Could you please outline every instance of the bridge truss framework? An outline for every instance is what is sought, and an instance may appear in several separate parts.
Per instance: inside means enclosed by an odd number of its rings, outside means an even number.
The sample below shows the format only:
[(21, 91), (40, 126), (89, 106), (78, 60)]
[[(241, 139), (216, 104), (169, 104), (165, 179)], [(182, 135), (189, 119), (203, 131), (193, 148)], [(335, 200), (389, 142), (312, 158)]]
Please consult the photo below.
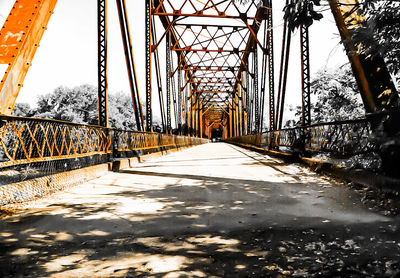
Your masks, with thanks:
[[(137, 119), (138, 126), (143, 126), (148, 131), (153, 131), (153, 111), (157, 110), (161, 114), (162, 124), (161, 130), (171, 134), (173, 122), (177, 133), (211, 138), (211, 129), (221, 129), (225, 138), (282, 129), (285, 109), (286, 85), (288, 81), (289, 62), (292, 35), (287, 20), (284, 24), (278, 87), (275, 87), (273, 4), (273, 0), (232, 1), (202, 0), (177, 1), (159, 0), (146, 0), (145, 12), (146, 16), (146, 118)], [(353, 46), (347, 43), (346, 48), (368, 114), (392, 108), (388, 101), (379, 98), (383, 90), (388, 89), (393, 92), (391, 98), (398, 96), (382, 58), (376, 57), (372, 61), (355, 50)], [(301, 80), (302, 111), (301, 122), (302, 126), (312, 125), (310, 90), (310, 55), (308, 26), (301, 25), (300, 30)], [(345, 5), (341, 5), (335, 0), (330, 0), (329, 4), (343, 40), (349, 39), (349, 29), (356, 28), (361, 19), (357, 14), (359, 3), (355, 0), (346, 0)], [(132, 97), (137, 100), (139, 109), (141, 108), (137, 90), (132, 90)], [(158, 96), (159, 109), (153, 106), (154, 99)], [(162, 64), (166, 69), (163, 76)], [(303, 5), (308, 5), (308, 1), (304, 1)], [(294, 1), (287, 0), (287, 5)], [(117, 0), (124, 4), (125, 0)], [(165, 44), (164, 49), (159, 46)], [(157, 82), (153, 82), (154, 76)]]
[[(337, 0), (328, 1), (341, 35), (368, 114), (366, 119), (331, 123), (313, 123), (310, 105), (310, 60), (312, 53), (309, 48), (309, 34), (307, 26), (300, 26), (301, 77), (302, 113), (301, 126), (289, 129), (282, 129), (289, 64), (292, 34), (288, 22), (284, 23), (279, 75), (279, 79), (275, 82), (273, 0), (248, 0), (240, 4), (234, 0), (145, 0), (145, 75), (146, 81), (145, 102), (146, 111), (142, 111), (126, 5), (125, 0), (116, 0), (134, 111), (134, 117), (137, 127), (137, 131), (122, 131), (108, 127), (107, 73), (107, 0), (98, 0), (98, 80), (99, 126), (91, 126), (48, 120), (21, 118), (10, 116), (24, 79), (57, 1), (53, 0), (17, 0), (0, 33), (0, 63), (9, 65), (0, 83), (0, 169), (23, 166), (58, 170), (58, 162), (78, 167), (70, 161), (79, 161), (78, 165), (97, 164), (125, 155), (137, 155), (138, 152), (197, 144), (207, 142), (198, 138), (211, 138), (213, 130), (218, 130), (225, 139), (268, 148), (291, 148), (303, 151), (327, 151), (345, 155), (371, 151), (375, 148), (366, 138), (384, 121), (392, 120), (392, 126), (399, 122), (396, 104), (398, 95), (382, 58), (378, 56), (368, 58), (347, 42), (352, 28), (356, 29), (361, 18), (357, 11), (359, 7), (357, 0), (345, 0), (345, 5), (339, 5)], [(154, 132), (153, 113), (158, 109), (161, 116), (161, 133)]]

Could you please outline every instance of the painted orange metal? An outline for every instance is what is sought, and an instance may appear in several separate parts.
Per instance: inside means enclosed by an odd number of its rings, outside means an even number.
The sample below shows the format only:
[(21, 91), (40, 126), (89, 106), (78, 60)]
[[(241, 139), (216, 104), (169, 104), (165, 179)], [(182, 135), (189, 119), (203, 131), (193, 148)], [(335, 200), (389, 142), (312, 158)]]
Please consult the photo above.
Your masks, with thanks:
[[(351, 48), (346, 51), (350, 52), (348, 55), (351, 63), (355, 71), (355, 77), (359, 85), (362, 96), (366, 107), (366, 111), (370, 113), (376, 111), (376, 105), (371, 91), (368, 82), (364, 69), (361, 64), (359, 56), (356, 49)], [(351, 7), (358, 4), (358, 0), (347, 0), (346, 4), (350, 6), (340, 6), (336, 0), (330, 0), (329, 3), (335, 20), (341, 36), (342, 40), (350, 40), (350, 33), (348, 28), (350, 23), (356, 19), (350, 21), (348, 20)]]
[(390, 110), (396, 107), (399, 98), (387, 67), (383, 58), (378, 54), (373, 57), (367, 56), (356, 46), (348, 42), (351, 37), (350, 30), (358, 27), (360, 23), (363, 19), (363, 15), (359, 13), (359, 4), (358, 0), (347, 0), (343, 1), (333, 0), (329, 0), (331, 9), (349, 58), (356, 79), (359, 87), (364, 104), (367, 113), (373, 113), (382, 110)]
[(13, 111), (14, 105), (37, 48), (56, 4), (58, 0), (17, 0), (14, 5), (0, 33), (0, 63), (4, 64), (8, 64), (7, 70), (0, 83), (0, 114), (4, 114), (9, 115)]
[[(257, 38), (257, 34), (260, 26), (267, 17), (268, 9), (255, 0), (248, 1), (240, 6), (236, 1), (198, 0), (188, 0), (183, 2), (166, 0), (153, 0), (152, 15), (159, 18), (163, 23), (164, 29), (162, 37), (168, 32), (172, 34), (173, 39), (169, 51), (175, 51), (180, 57), (180, 63), (172, 72), (179, 70), (185, 71), (188, 77), (183, 83), (183, 88), (189, 88), (185, 98), (190, 104), (187, 108), (187, 117), (190, 128), (194, 129), (196, 134), (206, 135), (205, 121), (225, 120), (230, 122), (229, 127), (234, 126), (237, 134), (239, 130), (238, 124), (242, 118), (237, 112), (243, 107), (243, 98), (239, 96), (239, 92), (236, 87), (242, 86), (241, 73), (249, 70), (248, 65), (248, 57), (254, 50), (255, 46), (259, 46), (265, 52), (265, 48)], [(156, 48), (160, 44), (161, 40), (153, 42), (152, 48)], [(203, 22), (198, 18), (204, 18)]]
[(113, 153), (113, 140), (115, 143), (115, 152), (120, 152), (144, 150), (148, 150), (160, 148), (171, 148), (187, 146), (206, 143), (206, 141), (196, 138), (156, 133), (118, 130), (95, 126), (51, 120), (35, 119), (11, 116), (0, 116), (0, 120), (3, 124), (0, 128), (0, 154), (4, 154), (1, 162), (0, 160), (0, 170), (7, 167), (32, 163), (87, 157), (98, 155), (105, 155)]
[(102, 155), (111, 153), (111, 139), (106, 130), (98, 126), (76, 125), (65, 122), (49, 121), (51, 120), (43, 121), (39, 119), (31, 120), (28, 118), (0, 116), (0, 120), (5, 124), (0, 129), (0, 153), (3, 153), (5, 160), (0, 163), (0, 169), (6, 167), (29, 163), (59, 160), (66, 159), (90, 156), (98, 154)]
[(364, 15), (358, 12), (360, 6), (358, 0), (341, 0), (340, 3), (342, 5), (338, 6), (338, 7), (341, 12), (343, 16), (344, 21), (347, 27), (350, 29), (358, 27), (361, 22), (365, 19)]

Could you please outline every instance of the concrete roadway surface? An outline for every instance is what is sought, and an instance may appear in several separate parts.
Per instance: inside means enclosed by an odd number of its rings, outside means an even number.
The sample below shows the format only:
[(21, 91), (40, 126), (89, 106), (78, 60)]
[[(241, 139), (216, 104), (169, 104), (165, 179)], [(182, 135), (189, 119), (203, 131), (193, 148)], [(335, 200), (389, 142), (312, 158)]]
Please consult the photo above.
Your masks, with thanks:
[(319, 175), (300, 165), (284, 163), (280, 160), (224, 143), (210, 143), (163, 156), (118, 173), (113, 173), (28, 204), (17, 213), (0, 219), (0, 277), (254, 277), (395, 277), (399, 270), (400, 248), (399, 217), (387, 217), (364, 206), (358, 193), (339, 182)]

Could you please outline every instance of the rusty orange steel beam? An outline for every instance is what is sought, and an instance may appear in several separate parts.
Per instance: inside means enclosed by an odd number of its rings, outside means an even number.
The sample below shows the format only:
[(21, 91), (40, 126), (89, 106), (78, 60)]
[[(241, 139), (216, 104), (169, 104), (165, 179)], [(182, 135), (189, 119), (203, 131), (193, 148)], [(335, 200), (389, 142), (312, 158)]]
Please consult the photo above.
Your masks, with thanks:
[(8, 68), (0, 82), (0, 114), (10, 115), (14, 108), (14, 105), (37, 48), (58, 0), (17, 0), (14, 5), (0, 33), (0, 64), (8, 64)]
[(183, 51), (200, 52), (204, 52), (209, 53), (213, 52), (222, 53), (234, 53), (234, 54), (238, 53), (251, 52), (249, 51), (243, 50), (237, 51), (233, 50), (221, 49), (223, 48), (215, 49), (195, 49), (188, 46), (189, 47), (181, 48), (173, 47), (172, 50), (177, 51)]
[[(218, 18), (235, 19), (240, 20), (241, 18), (240, 16), (216, 15), (207, 15), (203, 14), (193, 13), (171, 12), (160, 12), (156, 10), (158, 9), (154, 9), (153, 15), (164, 16), (172, 16), (193, 17), (212, 18)], [(252, 20), (257, 19), (254, 17), (247, 17), (247, 19)]]
[[(168, 51), (173, 51), (184, 58), (184, 63), (179, 68), (188, 74), (183, 87), (190, 85), (191, 90), (185, 97), (193, 107), (189, 111), (199, 111), (199, 99), (201, 101), (200, 106), (216, 103), (221, 101), (226, 109), (233, 109), (232, 105), (241, 106), (235, 102), (242, 100), (236, 89), (236, 82), (240, 82), (240, 72), (249, 71), (247, 63), (250, 53), (254, 51), (254, 48), (260, 46), (263, 51), (266, 51), (258, 39), (257, 34), (262, 21), (266, 19), (267, 12), (266, 7), (256, 5), (254, 0), (250, 1), (247, 12), (243, 13), (236, 5), (234, 1), (228, 0), (217, 1), (213, 0), (202, 1), (198, 0), (188, 0), (176, 5), (176, 1), (164, 0), (154, 0), (154, 5), (152, 11), (153, 16), (158, 16), (163, 24), (164, 28), (172, 33), (172, 44)], [(204, 17), (224, 19), (229, 19), (233, 18), (245, 26), (227, 26), (227, 22), (218, 21), (219, 25), (211, 19), (203, 24), (187, 22), (181, 24), (181, 20), (195, 17)], [(238, 44), (232, 45), (231, 38), (234, 33), (239, 34), (241, 39)], [(210, 86), (216, 84), (229, 84), (232, 90), (226, 92), (219, 86)], [(195, 127), (198, 116), (190, 112), (192, 119), (190, 121)], [(203, 5), (194, 12), (191, 9), (196, 1)], [(232, 103), (220, 97), (224, 94), (231, 95)], [(210, 76), (197, 76), (196, 71), (213, 74)], [(252, 6), (255, 15), (249, 16), (247, 13)], [(208, 14), (207, 10), (214, 10), (218, 13)], [(244, 33), (239, 33), (237, 28), (248, 31)], [(201, 30), (191, 28), (194, 26), (201, 27)], [(219, 31), (210, 29), (210, 27), (217, 27)], [(228, 7), (233, 8), (228, 12)], [(230, 2), (226, 5), (222, 3)], [(224, 109), (225, 113), (229, 111)], [(254, 21), (251, 23), (247, 20)]]
[[(366, 108), (368, 112), (374, 112), (376, 108), (376, 104), (368, 83), (367, 77), (363, 67), (360, 60), (357, 50), (352, 47), (346, 44), (347, 51), (351, 53), (348, 56), (351, 63), (355, 73), (355, 77), (359, 86)], [(342, 40), (349, 40), (351, 37), (349, 30), (355, 18), (351, 21), (347, 20), (349, 17), (349, 6), (341, 6), (339, 2), (335, 0), (329, 0), (330, 7), (332, 12), (340, 33)], [(346, 1), (346, 5), (357, 5), (358, 1), (354, 0), (352, 1)]]
[(384, 60), (379, 54), (374, 57), (367, 56), (360, 52), (357, 46), (352, 45), (349, 41), (351, 38), (351, 30), (358, 28), (363, 19), (363, 15), (358, 12), (359, 4), (359, 0), (328, 0), (329, 4), (342, 39), (358, 85), (365, 108), (367, 113), (373, 113), (382, 110), (390, 110), (397, 106), (399, 97)]

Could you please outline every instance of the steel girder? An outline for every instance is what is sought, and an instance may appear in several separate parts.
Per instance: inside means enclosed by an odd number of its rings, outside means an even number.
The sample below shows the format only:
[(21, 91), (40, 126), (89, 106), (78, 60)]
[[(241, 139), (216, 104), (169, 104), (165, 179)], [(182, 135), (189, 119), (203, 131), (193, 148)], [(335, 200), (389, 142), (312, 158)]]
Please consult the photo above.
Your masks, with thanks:
[(350, 42), (351, 36), (350, 31), (358, 27), (364, 16), (358, 13), (359, 8), (359, 4), (358, 0), (345, 0), (341, 1), (333, 0), (328, 0), (329, 4), (338, 28), (349, 58), (353, 71), (359, 87), (364, 104), (367, 113), (372, 113), (384, 110), (398, 109), (397, 104), (399, 96), (394, 85), (383, 59), (379, 54), (367, 57), (365, 54), (359, 52), (357, 48)]
[[(146, 17), (147, 22), (159, 19), (165, 29), (157, 31), (160, 39), (147, 42), (146, 51), (156, 51), (163, 42), (163, 38), (170, 38), (167, 49), (168, 67), (172, 67), (167, 76), (167, 82), (171, 87), (173, 96), (177, 97), (176, 104), (175, 122), (178, 126), (183, 119), (186, 124), (190, 122), (195, 134), (204, 133), (200, 130), (204, 121), (222, 121), (229, 117), (236, 134), (242, 134), (242, 130), (247, 132), (247, 124), (242, 123), (247, 118), (248, 103), (246, 98), (248, 91), (242, 79), (245, 73), (252, 71), (252, 85), (258, 93), (258, 86), (253, 83), (263, 82), (258, 76), (258, 64), (256, 60), (249, 61), (250, 54), (255, 52), (258, 47), (265, 55), (272, 55), (265, 42), (256, 37), (261, 25), (267, 18), (269, 2), (265, 1), (261, 5), (257, 5), (259, 1), (252, 0), (240, 6), (236, 1), (224, 1), (210, 0), (206, 1), (192, 0), (182, 1), (156, 0), (152, 1), (148, 0), (151, 8)], [(258, 131), (260, 124), (260, 106), (265, 104), (257, 99), (256, 113), (257, 117), (256, 126)], [(151, 92), (151, 87), (149, 79), (151, 72), (150, 64), (147, 59), (146, 69), (148, 82), (147, 93)], [(181, 103), (187, 103), (189, 107), (183, 108)], [(173, 79), (177, 72), (178, 80)]]
[(167, 132), (168, 134), (171, 130), (171, 84), (170, 79), (171, 69), (170, 62), (171, 64), (170, 55), (170, 34), (167, 34), (166, 39), (166, 54), (167, 52), (166, 59), (166, 98), (167, 110), (166, 108), (167, 114)]
[(18, 95), (35, 53), (56, 4), (58, 0), (21, 0), (16, 1), (0, 33), (0, 64), (8, 64), (8, 68), (0, 82), (0, 114), (10, 115), (14, 108), (14, 105)]
[(104, 127), (108, 127), (108, 95), (107, 72), (107, 4), (107, 0), (98, 0), (97, 4), (98, 26), (98, 124)]
[(152, 92), (151, 65), (151, 34), (152, 18), (151, 14), (152, 4), (152, 0), (145, 0), (145, 55), (146, 63), (145, 61), (146, 71), (146, 131), (152, 131), (152, 97), (151, 90)]
[(268, 90), (269, 88), (269, 128), (270, 130), (275, 128), (275, 84), (274, 79), (275, 81), (274, 71), (275, 73), (274, 66), (274, 34), (273, 30), (274, 26), (273, 21), (273, 9), (272, 0), (268, 0), (268, 8), (269, 8), (267, 28), (267, 35), (268, 39), (267, 43), (268, 59), (268, 79), (269, 85)]
[[(143, 122), (144, 122), (141, 104), (139, 96), (136, 71), (133, 52), (132, 49), (132, 44), (129, 26), (126, 5), (125, 0), (116, 0), (120, 24), (121, 31), (121, 35), (123, 40), (124, 49), (125, 53), (125, 57), (131, 92), (132, 102), (134, 110), (135, 117), (137, 129), (139, 131), (143, 131)], [(100, 97), (99, 100), (100, 103)]]
[(310, 72), (310, 64), (309, 41), (309, 31), (307, 26), (302, 25), (300, 28), (300, 37), (301, 59), (301, 66), (302, 88), (302, 125), (307, 126), (311, 124), (311, 106), (310, 93), (311, 89)]

